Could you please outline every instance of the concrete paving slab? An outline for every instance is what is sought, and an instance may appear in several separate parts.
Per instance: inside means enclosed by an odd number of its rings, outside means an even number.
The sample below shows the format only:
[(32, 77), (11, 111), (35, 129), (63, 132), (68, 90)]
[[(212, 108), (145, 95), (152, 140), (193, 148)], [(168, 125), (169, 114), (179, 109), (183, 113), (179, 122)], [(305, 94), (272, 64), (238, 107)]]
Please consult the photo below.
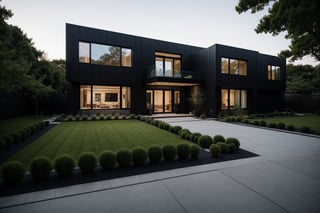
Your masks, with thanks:
[(251, 165), (235, 167), (221, 170), (222, 173), (227, 175), (227, 176), (262, 195), (268, 199), (273, 201), (290, 212), (316, 212), (320, 210), (319, 201), (320, 203), (320, 180), (318, 179), (312, 178), (303, 174), (270, 162), (264, 162)]
[(170, 190), (189, 213), (193, 212), (197, 213), (200, 212), (204, 213), (207, 212), (227, 212), (225, 213), (234, 212), (264, 212), (268, 213), (273, 212), (285, 212), (283, 209), (247, 188), (241, 185), (219, 172), (208, 172), (210, 173), (205, 173), (171, 179), (163, 181)]
[(160, 213), (167, 212), (173, 212), (177, 213), (181, 212), (185, 212), (184, 210), (164, 185), (159, 182), (154, 183), (148, 183), (102, 191), (94, 193), (85, 194), (46, 201), (38, 203), (34, 203), (21, 206), (11, 207), (13, 208), (0, 209), (0, 212), (13, 213), (19, 212), (30, 213), (38, 213), (75, 212), (79, 213), (86, 212), (94, 213), (97, 212), (139, 212), (137, 213), (146, 212)]

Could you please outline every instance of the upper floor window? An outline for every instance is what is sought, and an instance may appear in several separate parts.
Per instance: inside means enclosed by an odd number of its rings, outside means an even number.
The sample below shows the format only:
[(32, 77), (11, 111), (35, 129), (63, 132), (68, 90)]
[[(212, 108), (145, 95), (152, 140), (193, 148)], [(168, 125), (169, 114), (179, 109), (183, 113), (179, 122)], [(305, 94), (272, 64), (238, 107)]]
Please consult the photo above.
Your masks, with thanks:
[(167, 53), (157, 52), (155, 54), (155, 75), (157, 76), (176, 77), (181, 77), (181, 55)]
[(93, 43), (79, 42), (79, 62), (83, 63), (102, 64), (100, 65), (116, 66), (131, 67), (132, 65), (132, 50), (128, 48), (123, 48), (119, 47), (100, 44)]
[(90, 63), (90, 43), (83, 42), (79, 42), (79, 62), (84, 63)]
[(281, 75), (280, 66), (278, 66), (268, 65), (268, 80), (281, 80)]
[(221, 73), (226, 74), (236, 75), (247, 76), (247, 62), (243, 60), (234, 59), (230, 58), (221, 58)]

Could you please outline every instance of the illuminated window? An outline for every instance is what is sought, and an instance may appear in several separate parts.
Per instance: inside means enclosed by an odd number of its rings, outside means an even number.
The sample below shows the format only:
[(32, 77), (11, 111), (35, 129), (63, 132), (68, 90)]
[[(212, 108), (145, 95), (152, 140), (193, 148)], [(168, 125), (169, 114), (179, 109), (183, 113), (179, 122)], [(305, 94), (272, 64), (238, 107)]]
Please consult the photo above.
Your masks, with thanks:
[(90, 63), (90, 43), (83, 42), (79, 42), (79, 62), (84, 63)]
[(240, 108), (245, 109), (247, 108), (247, 91), (245, 90), (227, 89), (221, 89), (221, 109), (224, 110)]
[(91, 85), (80, 85), (80, 109), (127, 109), (131, 108), (131, 87), (109, 86), (105, 86), (93, 85), (91, 90)]
[(281, 71), (279, 66), (268, 65), (268, 80), (281, 80)]
[(132, 67), (132, 49), (106, 45), (93, 43), (79, 42), (79, 62), (82, 63), (87, 63), (98, 64), (102, 65), (113, 66)]
[(229, 58), (221, 58), (221, 73), (226, 74), (236, 75), (247, 76), (247, 63), (246, 61)]

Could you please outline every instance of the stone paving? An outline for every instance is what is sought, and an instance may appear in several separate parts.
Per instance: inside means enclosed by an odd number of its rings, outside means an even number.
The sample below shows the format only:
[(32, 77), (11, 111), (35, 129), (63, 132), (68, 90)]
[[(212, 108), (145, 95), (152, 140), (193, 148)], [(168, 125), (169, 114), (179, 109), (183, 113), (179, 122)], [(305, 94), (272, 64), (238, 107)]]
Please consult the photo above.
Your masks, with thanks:
[(192, 131), (210, 135), (221, 134), (227, 137), (236, 137), (240, 139), (242, 148), (260, 155), (259, 157), (250, 158), (204, 165), (165, 171), (72, 186), (0, 198), (0, 212), (88, 212), (92, 213), (97, 212), (320, 212), (320, 138), (288, 133), (265, 129), (225, 123), (213, 120), (201, 120), (185, 117), (160, 118), (172, 125), (179, 125)]

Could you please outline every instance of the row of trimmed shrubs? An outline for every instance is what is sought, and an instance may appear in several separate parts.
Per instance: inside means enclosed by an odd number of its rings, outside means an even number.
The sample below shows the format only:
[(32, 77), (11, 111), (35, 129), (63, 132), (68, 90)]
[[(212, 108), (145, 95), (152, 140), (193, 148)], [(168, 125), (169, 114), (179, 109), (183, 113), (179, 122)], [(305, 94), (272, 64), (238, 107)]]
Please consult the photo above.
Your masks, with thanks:
[(0, 138), (0, 153), (5, 150), (9, 148), (13, 145), (23, 141), (27, 138), (30, 137), (36, 133), (43, 129), (49, 125), (49, 122), (47, 121), (42, 121), (40, 122), (39, 122), (30, 126), (16, 132), (12, 133), (9, 135), (5, 136), (2, 138)]
[[(94, 173), (98, 162), (104, 170), (109, 170), (116, 167), (116, 166), (125, 168), (132, 165), (141, 166), (146, 164), (149, 159), (149, 163), (158, 163), (163, 159), (167, 161), (172, 161), (176, 159), (185, 160), (190, 158), (197, 159), (200, 153), (200, 147), (194, 144), (182, 143), (176, 146), (169, 144), (162, 147), (153, 145), (147, 150), (142, 147), (136, 147), (131, 150), (127, 148), (120, 148), (117, 152), (107, 151), (102, 152), (98, 158), (91, 152), (85, 152), (80, 155), (77, 163), (82, 173), (87, 174)], [(74, 158), (69, 155), (62, 155), (55, 158), (53, 165), (47, 157), (38, 157), (32, 160), (30, 167), (30, 172), (34, 180), (38, 181), (48, 179), (53, 168), (54, 168), (57, 173), (60, 177), (67, 177), (72, 176), (76, 164)], [(2, 174), (3, 181), (8, 184), (16, 184), (22, 181), (26, 169), (22, 163), (17, 161), (12, 161), (3, 165)]]
[(132, 114), (128, 114), (130, 115), (115, 113), (117, 114), (94, 114), (88, 115), (90, 114), (85, 114), (79, 115), (81, 114), (72, 115), (62, 116), (57, 120), (62, 121), (87, 121), (106, 120), (117, 120), (132, 119), (136, 118), (136, 115)]
[[(146, 118), (141, 116), (137, 118), (139, 119), (153, 125), (165, 130), (169, 131), (178, 135), (183, 139), (185, 139), (198, 144), (199, 145), (203, 148), (210, 149), (211, 144), (218, 144), (220, 147), (225, 145), (221, 143), (225, 143), (227, 146), (231, 146), (233, 147), (227, 150), (232, 150), (229, 152), (233, 152), (239, 149), (240, 145), (240, 141), (236, 138), (231, 137), (226, 139), (221, 135), (216, 135), (212, 137), (208, 135), (200, 135), (202, 134), (197, 132), (195, 133), (191, 133), (189, 129), (184, 129), (183, 130), (181, 126), (172, 126), (168, 123), (150, 118)], [(235, 146), (235, 150), (234, 151), (233, 146)], [(229, 153), (227, 152), (221, 152), (224, 153)]]
[(304, 133), (311, 133), (313, 132), (310, 127), (306, 126), (304, 126), (299, 129), (297, 129), (294, 125), (290, 124), (286, 125), (286, 124), (282, 122), (276, 123), (270, 122), (272, 123), (268, 123), (264, 120), (253, 120), (255, 121), (244, 120), (243, 122), (247, 124), (252, 124), (252, 125), (265, 127), (281, 129), (292, 131), (295, 131), (299, 130)]

